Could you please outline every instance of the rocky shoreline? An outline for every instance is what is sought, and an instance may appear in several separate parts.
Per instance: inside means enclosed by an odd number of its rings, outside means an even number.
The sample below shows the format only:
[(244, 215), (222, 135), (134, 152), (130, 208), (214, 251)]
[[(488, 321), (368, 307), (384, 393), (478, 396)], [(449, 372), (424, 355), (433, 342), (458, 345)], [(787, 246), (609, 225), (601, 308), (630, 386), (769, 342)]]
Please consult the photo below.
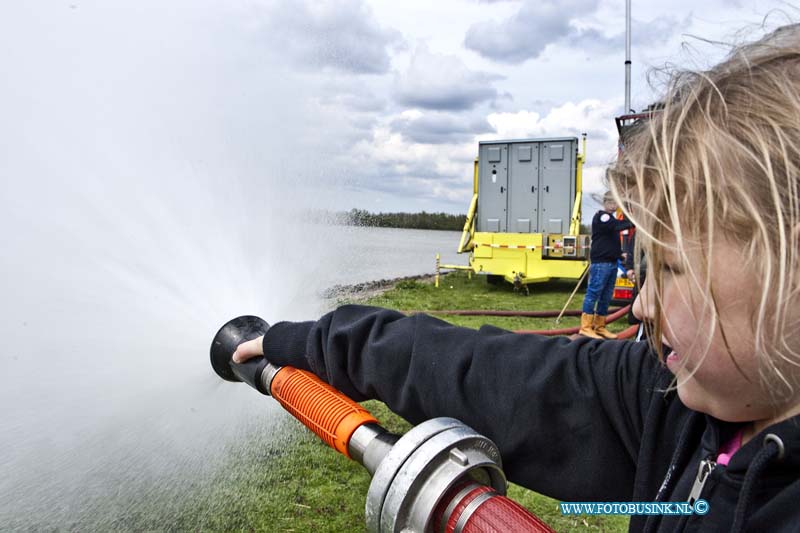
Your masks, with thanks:
[(419, 275), (377, 280), (349, 285), (335, 285), (327, 289), (322, 292), (322, 298), (336, 302), (345, 300), (357, 302), (361, 302), (394, 288), (399, 283), (405, 281), (433, 282), (435, 278), (435, 274), (423, 274)]

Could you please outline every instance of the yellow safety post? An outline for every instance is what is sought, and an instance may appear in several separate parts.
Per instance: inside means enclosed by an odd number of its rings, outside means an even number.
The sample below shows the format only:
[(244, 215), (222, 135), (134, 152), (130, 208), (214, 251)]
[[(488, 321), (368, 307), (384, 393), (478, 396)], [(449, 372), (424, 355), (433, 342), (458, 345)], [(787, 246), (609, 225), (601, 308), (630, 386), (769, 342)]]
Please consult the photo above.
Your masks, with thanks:
[(472, 237), (474, 233), (474, 217), (476, 210), (478, 198), (478, 194), (474, 194), (471, 201), (467, 214), (466, 220), (462, 232), (462, 236), (457, 249), (457, 253), (463, 253), (473, 248)]
[(567, 300), (558, 316), (555, 320), (555, 324), (558, 325), (569, 304), (570, 304), (576, 293), (581, 284), (589, 271), (588, 265), (587, 266), (577, 283), (571, 294)]
[(586, 157), (586, 145), (587, 133), (582, 133), (582, 153), (579, 154), (577, 158), (576, 181), (576, 193), (570, 227), (570, 235), (578, 235), (580, 232), (581, 212), (582, 192), (582, 172)]
[(436, 253), (436, 265), (435, 284), (435, 288), (439, 288), (440, 268), (440, 254)]
[(462, 235), (456, 252), (460, 254), (473, 249), (474, 225), (474, 216), (476, 212), (478, 197), (478, 184), (479, 160), (475, 158), (473, 168), (473, 195), (462, 232)]

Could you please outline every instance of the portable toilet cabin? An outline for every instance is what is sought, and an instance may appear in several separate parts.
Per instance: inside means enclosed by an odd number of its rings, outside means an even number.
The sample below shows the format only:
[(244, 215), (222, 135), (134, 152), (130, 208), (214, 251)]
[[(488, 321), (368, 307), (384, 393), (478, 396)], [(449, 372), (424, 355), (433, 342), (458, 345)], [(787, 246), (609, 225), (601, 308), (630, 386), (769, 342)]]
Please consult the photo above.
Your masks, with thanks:
[(474, 194), (463, 236), (459, 248), (460, 253), (470, 251), (470, 269), (479, 274), (489, 275), (492, 281), (504, 280), (517, 284), (527, 284), (556, 278), (579, 279), (588, 265), (590, 235), (580, 235), (582, 170), (584, 156), (578, 152), (578, 139), (573, 137), (558, 138), (488, 141), (480, 142), (474, 173)]

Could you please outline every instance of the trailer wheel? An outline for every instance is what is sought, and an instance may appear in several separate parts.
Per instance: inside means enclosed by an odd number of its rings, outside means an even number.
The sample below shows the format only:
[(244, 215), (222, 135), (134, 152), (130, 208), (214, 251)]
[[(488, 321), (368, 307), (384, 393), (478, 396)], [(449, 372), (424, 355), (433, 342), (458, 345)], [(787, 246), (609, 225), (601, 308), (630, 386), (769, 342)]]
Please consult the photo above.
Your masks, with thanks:
[(487, 283), (488, 283), (492, 285), (497, 286), (501, 285), (504, 281), (504, 276), (498, 275), (488, 275), (487, 278)]
[(530, 294), (530, 290), (527, 284), (520, 284), (520, 286), (514, 286), (514, 292), (523, 296), (529, 296)]

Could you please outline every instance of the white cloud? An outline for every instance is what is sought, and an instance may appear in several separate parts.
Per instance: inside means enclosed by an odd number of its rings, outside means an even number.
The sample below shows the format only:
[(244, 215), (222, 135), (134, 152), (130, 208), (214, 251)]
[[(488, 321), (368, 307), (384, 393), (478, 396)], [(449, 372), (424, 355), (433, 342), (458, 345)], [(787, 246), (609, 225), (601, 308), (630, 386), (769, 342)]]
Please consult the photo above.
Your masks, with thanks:
[(285, 55), (296, 68), (303, 69), (331, 68), (338, 71), (355, 74), (382, 74), (388, 72), (391, 64), (389, 48), (399, 42), (400, 34), (396, 30), (380, 27), (369, 6), (361, 0), (292, 1), (280, 0), (271, 4), (261, 20), (261, 34), (277, 57)]
[(501, 21), (490, 20), (477, 23), (468, 29), (464, 42), (465, 46), (485, 57), (501, 63), (518, 64), (540, 55), (548, 45), (566, 37), (571, 31), (570, 20), (578, 15), (583, 16), (597, 6), (598, 0), (545, 0), (535, 1), (527, 0), (514, 15)]
[[(673, 16), (657, 17), (649, 21), (632, 20), (632, 27), (631, 38), (633, 47), (651, 48), (664, 45), (681, 32), (690, 27), (692, 23), (692, 15), (689, 14), (681, 20)], [(570, 46), (579, 49), (586, 49), (594, 52), (617, 53), (625, 49), (625, 35), (624, 31), (608, 34), (607, 27), (599, 26), (579, 26), (573, 23), (573, 29), (564, 41)]]
[(321, 105), (338, 107), (349, 112), (379, 114), (385, 112), (389, 104), (389, 100), (384, 92), (380, 91), (380, 83), (377, 88), (372, 84), (364, 83), (362, 78), (344, 77), (338, 77), (333, 79), (326, 79), (320, 83), (316, 98)]
[(461, 114), (433, 112), (425, 112), (412, 117), (403, 116), (391, 122), (392, 129), (411, 141), (428, 144), (449, 144), (470, 141), (478, 134), (483, 134), (493, 131), (492, 127), (484, 117), (479, 118)]
[(413, 198), (438, 205), (457, 212), (465, 209), (471, 193), (471, 181), (472, 163), (477, 151), (477, 143), (472, 138), (468, 142), (445, 144), (432, 144), (416, 142), (393, 130), (390, 123), (405, 120), (415, 120), (424, 115), (416, 110), (401, 113), (387, 120), (385, 124), (374, 128), (371, 137), (358, 143), (345, 156), (347, 166), (355, 171), (349, 175), (348, 185), (359, 190), (371, 190), (401, 198)]
[(497, 98), (498, 92), (491, 83), (503, 77), (493, 74), (471, 70), (457, 56), (435, 54), (422, 44), (417, 47), (407, 71), (396, 78), (395, 98), (401, 105), (440, 110), (460, 110), (471, 109), (483, 102), (489, 102)]
[(513, 138), (555, 136), (578, 135), (589, 130), (593, 130), (606, 137), (612, 136), (614, 129), (614, 116), (619, 104), (618, 98), (606, 101), (594, 100), (586, 100), (578, 103), (568, 102), (553, 108), (544, 117), (538, 113), (525, 110), (512, 113), (492, 113), (488, 115), (488, 121), (496, 129), (498, 137)]

